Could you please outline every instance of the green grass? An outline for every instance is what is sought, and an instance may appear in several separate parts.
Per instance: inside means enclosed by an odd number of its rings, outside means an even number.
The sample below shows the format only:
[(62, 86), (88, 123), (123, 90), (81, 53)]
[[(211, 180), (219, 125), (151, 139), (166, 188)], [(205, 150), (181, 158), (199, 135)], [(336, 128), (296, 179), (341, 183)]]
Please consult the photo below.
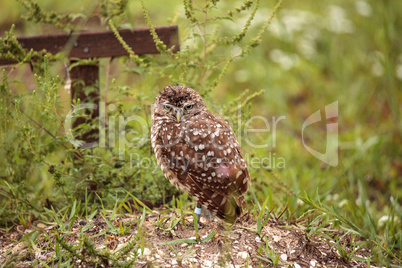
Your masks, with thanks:
[[(180, 83), (191, 86), (202, 93), (212, 111), (229, 119), (240, 140), (245, 157), (249, 160), (252, 187), (246, 196), (248, 207), (258, 224), (255, 232), (259, 234), (269, 218), (294, 224), (305, 229), (306, 238), (315, 235), (327, 240), (347, 263), (355, 254), (344, 250), (342, 237), (334, 240), (331, 233), (340, 230), (367, 240), (357, 241), (354, 248), (369, 247), (373, 250), (369, 263), (381, 265), (401, 262), (402, 234), (401, 230), (402, 213), (401, 204), (402, 186), (401, 111), (402, 53), (400, 44), (402, 40), (402, 4), (397, 1), (309, 1), (299, 2), (285, 1), (261, 39), (261, 44), (243, 56), (233, 58), (239, 51), (238, 46), (245, 49), (252, 44), (277, 3), (261, 1), (245, 37), (239, 36), (253, 11), (254, 6), (231, 19), (217, 20), (206, 26), (206, 44), (195, 26), (202, 30), (203, 12), (195, 13), (194, 18), (187, 19), (183, 3), (177, 0), (161, 8), (157, 1), (143, 1), (150, 19), (145, 21), (140, 1), (130, 1), (122, 14), (117, 16), (120, 6), (111, 4), (105, 10), (101, 27), (146, 27), (150, 25), (179, 24), (181, 56), (160, 55), (135, 58), (130, 62), (125, 59), (100, 60), (101, 74), (100, 86), (102, 97), (108, 84), (107, 100), (117, 106), (108, 119), (137, 114), (149, 120), (149, 107), (160, 90), (167, 84)], [(9, 230), (18, 223), (28, 228), (32, 220), (57, 224), (61, 235), (69, 230), (76, 219), (91, 219), (99, 211), (110, 224), (120, 212), (134, 209), (124, 202), (133, 198), (138, 210), (142, 211), (141, 199), (157, 205), (165, 204), (180, 212), (171, 224), (181, 222), (193, 204), (187, 195), (175, 190), (164, 178), (149, 150), (149, 139), (139, 148), (125, 148), (123, 160), (119, 158), (118, 142), (114, 147), (78, 150), (68, 143), (61, 126), (68, 110), (69, 96), (63, 89), (64, 75), (63, 60), (43, 64), (33, 70), (39, 75), (34, 78), (25, 64), (14, 69), (2, 68), (0, 156), (4, 160), (0, 165), (0, 223), (3, 230)], [(301, 139), (303, 122), (315, 112), (335, 101), (339, 103), (339, 166), (332, 167), (313, 157), (304, 147)], [(17, 2), (6, 2), (10, 8), (0, 10), (2, 29), (8, 30), (14, 22), (17, 36), (56, 32), (56, 27), (21, 20), (20, 16), (28, 12)], [(326, 121), (306, 127), (305, 135), (308, 146), (322, 152), (325, 148)], [(48, 241), (57, 248), (55, 262), (69, 262), (76, 246), (60, 242)], [(86, 1), (68, 6), (70, 13), (84, 13), (95, 8), (93, 2)], [(45, 9), (63, 13), (66, 7), (61, 2), (37, 1)], [(234, 39), (235, 45), (211, 46), (204, 52), (203, 47), (221, 36)], [(259, 251), (270, 264), (278, 264), (277, 254), (268, 245)], [(211, 17), (234, 9), (232, 2), (224, 1), (211, 10)], [(254, 145), (268, 143), (268, 147), (256, 148), (246, 141), (246, 128), (268, 129), (262, 118), (268, 119), (270, 129), (265, 132), (248, 132), (248, 138)], [(85, 245), (97, 261), (107, 257), (106, 252), (93, 249), (84, 235), (80, 243)], [(127, 137), (134, 140), (144, 134), (134, 122), (126, 128)], [(150, 159), (151, 165), (133, 169), (128, 163), (134, 154), (137, 160)], [(110, 233), (126, 233), (129, 227), (111, 225), (107, 227)], [(19, 108), (57, 137), (52, 137), (41, 130)], [(137, 244), (129, 244), (128, 248), (144, 248), (142, 235), (138, 233)], [(26, 237), (33, 252), (38, 233)], [(275, 134), (272, 122), (282, 116), (287, 117), (278, 121)], [(263, 166), (256, 161), (264, 159), (272, 165)], [(174, 232), (174, 226), (164, 227), (166, 232)], [(239, 118), (237, 111), (238, 104), (243, 108)], [(246, 125), (247, 119), (260, 116)], [(113, 24), (106, 23), (111, 17)], [(72, 154), (81, 154), (78, 159)]]

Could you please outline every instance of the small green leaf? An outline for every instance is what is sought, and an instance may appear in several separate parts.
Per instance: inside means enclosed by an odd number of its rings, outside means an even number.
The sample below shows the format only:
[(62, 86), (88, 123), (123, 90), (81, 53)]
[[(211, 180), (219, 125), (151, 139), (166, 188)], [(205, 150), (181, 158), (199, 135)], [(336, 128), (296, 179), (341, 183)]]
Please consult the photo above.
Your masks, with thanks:
[(216, 232), (217, 231), (212, 231), (208, 236), (201, 240), (201, 242), (207, 242), (215, 236)]
[(164, 244), (169, 245), (177, 243), (182, 243), (193, 244), (197, 243), (197, 241), (192, 239), (177, 239), (179, 240), (174, 240), (166, 242), (163, 242), (159, 244)]

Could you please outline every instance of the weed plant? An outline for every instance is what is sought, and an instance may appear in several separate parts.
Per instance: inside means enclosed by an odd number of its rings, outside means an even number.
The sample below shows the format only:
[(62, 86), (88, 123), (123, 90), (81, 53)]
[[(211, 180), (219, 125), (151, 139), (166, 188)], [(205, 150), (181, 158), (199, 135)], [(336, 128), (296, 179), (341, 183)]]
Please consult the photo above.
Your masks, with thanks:
[[(320, 237), (337, 250), (343, 261), (349, 262), (360, 247), (370, 247), (372, 255), (366, 262), (389, 265), (401, 262), (402, 235), (401, 182), (401, 96), (402, 64), (400, 47), (402, 22), (398, 14), (402, 11), (401, 4), (391, 2), (347, 1), (332, 4), (309, 1), (310, 5), (284, 3), (279, 10), (282, 1), (265, 3), (248, 0), (233, 3), (229, 1), (184, 1), (178, 5), (175, 1), (166, 11), (152, 1), (98, 1), (86, 12), (65, 14), (57, 11), (60, 7), (45, 8), (31, 0), (19, 0), (27, 29), (49, 29), (70, 32), (89, 28), (89, 21), (95, 18), (102, 29), (111, 30), (130, 56), (117, 59), (79, 60), (74, 64), (99, 64), (101, 68), (100, 93), (107, 114), (104, 139), (92, 148), (82, 149), (77, 138), (99, 124), (97, 120), (81, 125), (70, 132), (64, 129), (65, 121), (86, 115), (77, 111), (71, 113), (68, 91), (71, 87), (67, 73), (74, 65), (67, 65), (66, 52), (51, 56), (45, 52), (24, 51), (16, 40), (16, 32), (23, 33), (20, 26), (9, 28), (0, 41), (0, 58), (19, 62), (11, 67), (1, 67), (0, 107), (0, 226), (5, 232), (20, 224), (29, 229), (33, 221), (56, 224), (57, 235), (48, 242), (57, 249), (52, 263), (71, 265), (73, 260), (85, 260), (94, 265), (119, 265), (129, 267), (145, 250), (146, 234), (141, 231), (145, 216), (152, 213), (144, 204), (163, 205), (179, 212), (168, 227), (163, 225), (164, 217), (160, 219), (155, 227), (169, 233), (189, 212), (194, 203), (189, 196), (178, 191), (164, 178), (151, 151), (149, 138), (151, 106), (157, 93), (166, 85), (186, 85), (199, 91), (212, 111), (227, 119), (238, 136), (249, 166), (253, 184), (246, 197), (249, 210), (257, 223), (257, 229), (252, 231), (260, 234), (270, 218), (304, 229), (306, 237)], [(339, 165), (335, 168), (322, 163), (307, 152), (301, 142), (301, 126), (307, 117), (335, 100), (339, 100)], [(95, 248), (91, 239), (82, 233), (75, 245), (63, 239), (78, 219), (91, 220), (99, 214), (107, 223), (107, 231), (101, 235), (128, 233), (133, 224), (138, 230), (133, 239), (114, 252)], [(148, 26), (160, 54), (139, 56), (125, 44), (117, 30), (139, 26)], [(152, 27), (159, 25), (179, 24), (180, 52), (174, 53), (162, 43)], [(309, 146), (317, 148), (324, 145), (325, 126), (324, 122), (306, 134)], [(280, 265), (279, 256), (265, 239), (266, 246), (259, 249), (259, 259), (273, 265)], [(247, 121), (256, 115), (269, 119), (271, 130), (256, 133), (248, 140), (243, 131), (249, 127), (264, 128), (263, 120)], [(355, 239), (353, 250), (345, 251), (344, 236), (336, 237), (338, 231), (364, 239)], [(131, 225), (112, 224), (122, 213), (137, 214)], [(39, 233), (35, 231), (23, 237), (34, 253)], [(182, 241), (173, 239), (169, 245), (180, 261), (192, 256), (192, 247), (182, 256), (171, 245)], [(270, 118), (285, 115), (274, 134)], [(124, 121), (136, 114), (143, 121)], [(262, 165), (257, 159), (266, 159), (270, 165)], [(75, 100), (72, 105), (78, 109), (81, 100)], [(186, 239), (187, 243), (197, 243), (198, 234), (196, 240)], [(125, 259), (126, 254), (132, 254), (129, 260)], [(133, 6), (142, 13), (133, 12)], [(268, 143), (266, 147), (253, 146)], [(201, 240), (207, 242), (213, 235)]]

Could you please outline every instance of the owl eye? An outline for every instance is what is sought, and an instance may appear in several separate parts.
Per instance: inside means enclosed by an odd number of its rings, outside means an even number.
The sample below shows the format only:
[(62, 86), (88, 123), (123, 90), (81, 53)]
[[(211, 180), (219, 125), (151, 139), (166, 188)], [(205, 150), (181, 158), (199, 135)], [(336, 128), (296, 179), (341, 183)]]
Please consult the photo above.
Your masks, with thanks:
[(191, 105), (186, 105), (184, 108), (187, 110), (189, 110), (193, 108), (193, 107), (192, 103)]
[(163, 108), (167, 110), (169, 110), (173, 108), (169, 105), (164, 105)]

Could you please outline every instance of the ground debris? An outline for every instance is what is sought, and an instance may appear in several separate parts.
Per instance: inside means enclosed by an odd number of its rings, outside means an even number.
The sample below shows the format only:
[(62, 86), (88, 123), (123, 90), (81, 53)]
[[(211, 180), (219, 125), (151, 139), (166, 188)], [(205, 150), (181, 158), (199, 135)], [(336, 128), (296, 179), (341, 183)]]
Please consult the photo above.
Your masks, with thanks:
[[(321, 237), (311, 236), (307, 240), (304, 231), (299, 226), (279, 223), (272, 219), (262, 228), (261, 235), (257, 235), (257, 222), (251, 215), (247, 215), (238, 220), (233, 226), (229, 226), (217, 219), (200, 224), (198, 236), (202, 242), (196, 243), (195, 232), (191, 216), (179, 221), (170, 229), (171, 223), (180, 216), (165, 210), (163, 217), (167, 220), (161, 221), (161, 217), (147, 216), (142, 225), (143, 243), (141, 247), (141, 240), (135, 241), (138, 232), (136, 220), (140, 218), (141, 214), (135, 215), (131, 214), (106, 222), (104, 217), (99, 215), (91, 220), (77, 219), (70, 229), (62, 235), (59, 227), (53, 225), (49, 228), (42, 223), (32, 223), (31, 232), (36, 232), (35, 246), (29, 245), (24, 238), (27, 234), (26, 230), (20, 226), (14, 227), (10, 232), (0, 232), (0, 266), (9, 267), (32, 267), (40, 263), (50, 265), (58, 262), (55, 251), (56, 233), (61, 236), (67, 244), (75, 246), (80, 251), (80, 232), (90, 238), (96, 250), (108, 251), (109, 254), (119, 254), (131, 242), (138, 244), (130, 251), (121, 256), (121, 262), (134, 261), (133, 267), (246, 267), (258, 267), (261, 262), (261, 267), (269, 267), (276, 260), (279, 267), (367, 267), (365, 262), (352, 259), (346, 262), (335, 248)], [(94, 267), (93, 262), (78, 257), (66, 254), (71, 257), (75, 267)], [(111, 233), (109, 229), (111, 223), (117, 228), (121, 226), (129, 226), (129, 230), (123, 235)], [(108, 267), (119, 266), (98, 255), (94, 260), (100, 261), (98, 267)], [(369, 250), (362, 248), (353, 253), (363, 259), (371, 255)], [(352, 251), (346, 240), (353, 238), (345, 236), (344, 248)], [(166, 244), (181, 239), (178, 243)]]

